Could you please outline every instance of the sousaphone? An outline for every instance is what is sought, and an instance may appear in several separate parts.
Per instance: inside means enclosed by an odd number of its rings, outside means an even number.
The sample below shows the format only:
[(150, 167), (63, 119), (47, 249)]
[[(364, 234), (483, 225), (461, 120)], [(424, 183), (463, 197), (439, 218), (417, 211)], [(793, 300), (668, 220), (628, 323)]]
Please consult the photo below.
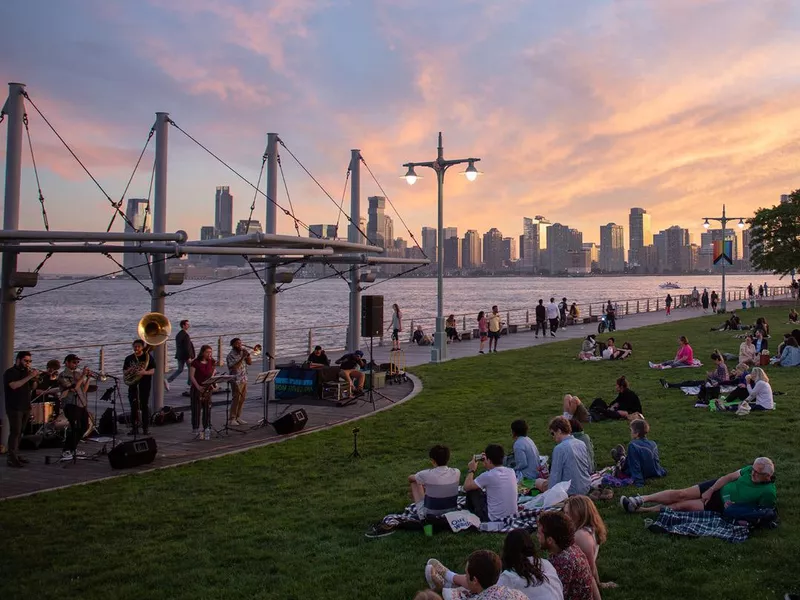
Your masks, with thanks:
[(142, 317), (138, 324), (137, 331), (139, 337), (149, 346), (157, 346), (163, 344), (169, 339), (172, 328), (170, 321), (164, 314), (157, 312), (149, 312)]

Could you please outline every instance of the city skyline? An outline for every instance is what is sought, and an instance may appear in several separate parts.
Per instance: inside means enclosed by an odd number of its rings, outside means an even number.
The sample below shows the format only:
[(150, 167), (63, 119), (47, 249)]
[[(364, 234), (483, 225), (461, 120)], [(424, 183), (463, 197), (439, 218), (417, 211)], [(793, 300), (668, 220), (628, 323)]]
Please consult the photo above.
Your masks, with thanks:
[[(387, 204), (384, 214), (394, 221), (394, 236), (408, 239), (399, 217), (417, 234), (436, 218), (436, 178), (429, 173), (411, 189), (401, 178), (403, 162), (436, 158), (436, 132), (443, 131), (446, 157), (477, 156), (483, 175), (471, 184), (451, 169), (445, 186), (444, 221), (462, 233), (477, 227), (481, 236), (493, 226), (514, 239), (524, 262), (524, 244), (519, 244), (521, 218), (542, 215), (598, 241), (599, 225), (617, 223), (629, 230), (627, 207), (641, 207), (667, 225), (677, 223), (699, 238), (704, 213), (720, 214), (723, 202), (732, 214), (748, 215), (797, 188), (800, 81), (794, 76), (800, 63), (794, 35), (800, 24), (800, 5), (778, 0), (677, 0), (673, 2), (475, 3), (376, 0), (372, 3), (296, 0), (254, 0), (114, 3), (34, 0), (9, 0), (0, 5), (2, 78), (27, 83), (29, 95), (114, 200), (119, 200), (157, 111), (168, 111), (172, 119), (254, 183), (258, 179), (267, 131), (275, 131), (337, 202), (332, 202), (281, 147), (283, 165), (296, 216), (306, 223), (335, 223), (351, 148), (359, 148), (383, 190), (361, 169), (362, 215), (366, 216), (368, 196), (389, 196), (399, 215)], [(195, 232), (215, 221), (204, 202), (209, 190), (224, 183), (236, 199), (233, 222), (247, 218), (254, 191), (175, 129), (170, 128), (167, 229)], [(30, 129), (52, 229), (105, 230), (112, 215), (108, 202), (29, 106)], [(23, 160), (21, 228), (43, 229), (35, 181), (27, 152)], [(44, 272), (104, 272), (114, 265), (104, 258), (54, 256)], [(150, 144), (126, 197), (147, 198), (154, 146)], [(293, 234), (293, 221), (279, 211), (278, 232)], [(253, 219), (265, 220), (265, 198), (258, 196)], [(32, 269), (41, 256), (24, 256), (19, 266)], [(289, 205), (281, 183), (278, 201)]]

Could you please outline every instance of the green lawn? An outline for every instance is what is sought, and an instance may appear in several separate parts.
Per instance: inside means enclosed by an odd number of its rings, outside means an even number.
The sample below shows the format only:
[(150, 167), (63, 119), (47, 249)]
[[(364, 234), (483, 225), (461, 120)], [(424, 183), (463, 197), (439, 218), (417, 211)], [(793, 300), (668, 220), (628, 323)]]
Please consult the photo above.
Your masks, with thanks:
[[(421, 533), (400, 532), (374, 541), (363, 536), (370, 524), (407, 504), (406, 475), (426, 466), (427, 448), (436, 443), (447, 443), (453, 451), (452, 464), (464, 469), (469, 456), (493, 441), (510, 447), (509, 424), (516, 418), (526, 418), (540, 451), (549, 455), (553, 447), (545, 428), (549, 418), (561, 412), (561, 395), (570, 391), (585, 399), (614, 397), (614, 378), (625, 373), (640, 396), (669, 475), (645, 487), (649, 491), (688, 485), (735, 470), (763, 454), (776, 462), (782, 525), (776, 530), (759, 532), (745, 544), (733, 545), (714, 540), (675, 539), (645, 531), (642, 516), (624, 514), (615, 501), (599, 505), (610, 535), (599, 556), (600, 577), (620, 583), (619, 589), (604, 591), (604, 598), (782, 598), (786, 590), (800, 591), (799, 549), (800, 473), (797, 444), (796, 386), (800, 370), (769, 369), (774, 389), (785, 392), (773, 414), (739, 417), (698, 410), (678, 390), (665, 390), (657, 384), (661, 372), (648, 369), (647, 360), (672, 358), (677, 335), (685, 334), (707, 366), (712, 348), (737, 353), (739, 341), (727, 332), (709, 333), (709, 325), (721, 323), (721, 317), (706, 317), (619, 333), (617, 342), (632, 341), (635, 358), (624, 363), (583, 363), (574, 359), (580, 343), (570, 341), (414, 369), (424, 382), (424, 391), (410, 402), (359, 422), (362, 460), (351, 460), (352, 426), (343, 426), (276, 445), (210, 461), (0, 503), (0, 599), (27, 598), (139, 599), (144, 598), (290, 598), (406, 599), (425, 586), (422, 567), (431, 556), (456, 569), (473, 549), (502, 547), (501, 534), (441, 534), (429, 539)], [(625, 422), (588, 424), (599, 466), (610, 464), (609, 448), (630, 438)], [(785, 309), (758, 310), (773, 324), (773, 346), (777, 346), (785, 319)], [(673, 379), (702, 374), (700, 369), (662, 372)], [(750, 310), (742, 318), (755, 320)]]

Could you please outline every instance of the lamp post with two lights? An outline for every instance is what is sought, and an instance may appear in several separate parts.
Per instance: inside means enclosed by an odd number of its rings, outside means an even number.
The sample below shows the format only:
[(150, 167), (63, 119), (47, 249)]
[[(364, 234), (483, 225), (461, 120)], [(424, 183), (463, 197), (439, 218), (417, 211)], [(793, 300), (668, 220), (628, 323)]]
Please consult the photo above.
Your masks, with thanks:
[[(722, 313), (726, 312), (727, 297), (726, 294), (726, 269), (725, 242), (727, 235), (726, 225), (728, 221), (739, 220), (738, 226), (741, 230), (745, 227), (744, 217), (727, 217), (725, 205), (723, 205), (722, 217), (704, 217), (703, 227), (707, 230), (710, 228), (710, 220), (721, 222), (722, 232), (722, 246), (723, 256), (721, 257), (722, 269), (722, 288), (720, 308)], [(733, 260), (732, 255), (729, 259)]]

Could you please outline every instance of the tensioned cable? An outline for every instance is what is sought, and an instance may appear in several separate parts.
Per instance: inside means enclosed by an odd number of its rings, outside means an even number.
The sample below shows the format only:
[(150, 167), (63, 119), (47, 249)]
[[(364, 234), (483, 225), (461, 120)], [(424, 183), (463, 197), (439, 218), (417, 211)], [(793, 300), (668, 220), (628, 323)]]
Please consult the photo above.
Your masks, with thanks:
[[(191, 287), (170, 292), (165, 295), (167, 297), (191, 291), (223, 282), (251, 275), (250, 271), (239, 274)], [(275, 266), (281, 266), (295, 262), (300, 259), (288, 259), (284, 262), (276, 263)]]
[(418, 265), (394, 275), (391, 276), (371, 284), (361, 289), (361, 291), (365, 291), (375, 286), (393, 279), (398, 278), (404, 275), (412, 272), (428, 265), (422, 264), (423, 265)]
[(342, 210), (331, 195), (305, 166), (287, 146), (282, 139), (278, 138), (279, 143), (282, 145), (297, 163), (332, 202), (336, 206), (340, 213), (344, 215), (347, 219), (371, 245), (376, 245), (369, 238), (364, 231), (362, 231), (359, 225), (353, 221), (352, 217)]
[[(135, 176), (141, 161), (154, 134), (156, 129), (155, 122), (150, 130), (146, 141), (123, 192), (116, 206), (120, 209), (130, 186)], [(112, 213), (112, 217), (107, 228), (107, 232), (110, 231), (116, 218), (117, 212)], [(155, 163), (154, 161), (153, 173), (155, 169)], [(152, 186), (152, 178), (151, 180), (151, 188)]]
[[(108, 253), (103, 253), (103, 255), (110, 259), (113, 262), (124, 272), (140, 285), (150, 294), (152, 294), (152, 289), (142, 282), (132, 271), (127, 268)], [(148, 258), (148, 270), (150, 270), (150, 262)], [(152, 277), (152, 271), (151, 273), (151, 279)]]
[(64, 146), (107, 199), (110, 204), (123, 219), (127, 223), (133, 228), (133, 225), (117, 204), (111, 198), (96, 178), (92, 174), (72, 149), (49, 121), (38, 107), (32, 100), (27, 92), (23, 90), (20, 92), (23, 96), (32, 106)]
[(425, 258), (429, 258), (427, 256), (414, 235), (394, 205), (382, 186), (373, 173), (362, 155), (359, 153), (360, 160), (364, 165), (381, 192), (388, 202), (412, 239), (417, 247), (422, 253)]
[[(249, 216), (248, 217), (245, 228), (245, 235), (249, 234), (249, 229), (255, 209), (259, 189), (268, 156), (266, 150), (262, 156), (262, 161), (257, 182), (255, 188), (253, 199), (251, 203)], [(258, 279), (263, 288), (266, 284), (253, 264), (249, 256), (243, 253), (243, 256), (248, 264), (252, 272)]]
[(287, 216), (295, 221), (306, 230), (310, 230), (309, 226), (283, 207), (266, 193), (261, 190), (230, 165), (223, 160), (211, 150), (196, 139), (178, 125), (171, 118), (167, 121), (188, 138), (213, 157), (235, 175), (248, 185), (256, 190), (256, 193), (260, 193), (270, 202), (282, 211)]
[(328, 275), (315, 279), (310, 280), (306, 282), (301, 283), (285, 288), (283, 288), (279, 291), (283, 292), (298, 288), (307, 285), (338, 276), (337, 272), (332, 274)]

